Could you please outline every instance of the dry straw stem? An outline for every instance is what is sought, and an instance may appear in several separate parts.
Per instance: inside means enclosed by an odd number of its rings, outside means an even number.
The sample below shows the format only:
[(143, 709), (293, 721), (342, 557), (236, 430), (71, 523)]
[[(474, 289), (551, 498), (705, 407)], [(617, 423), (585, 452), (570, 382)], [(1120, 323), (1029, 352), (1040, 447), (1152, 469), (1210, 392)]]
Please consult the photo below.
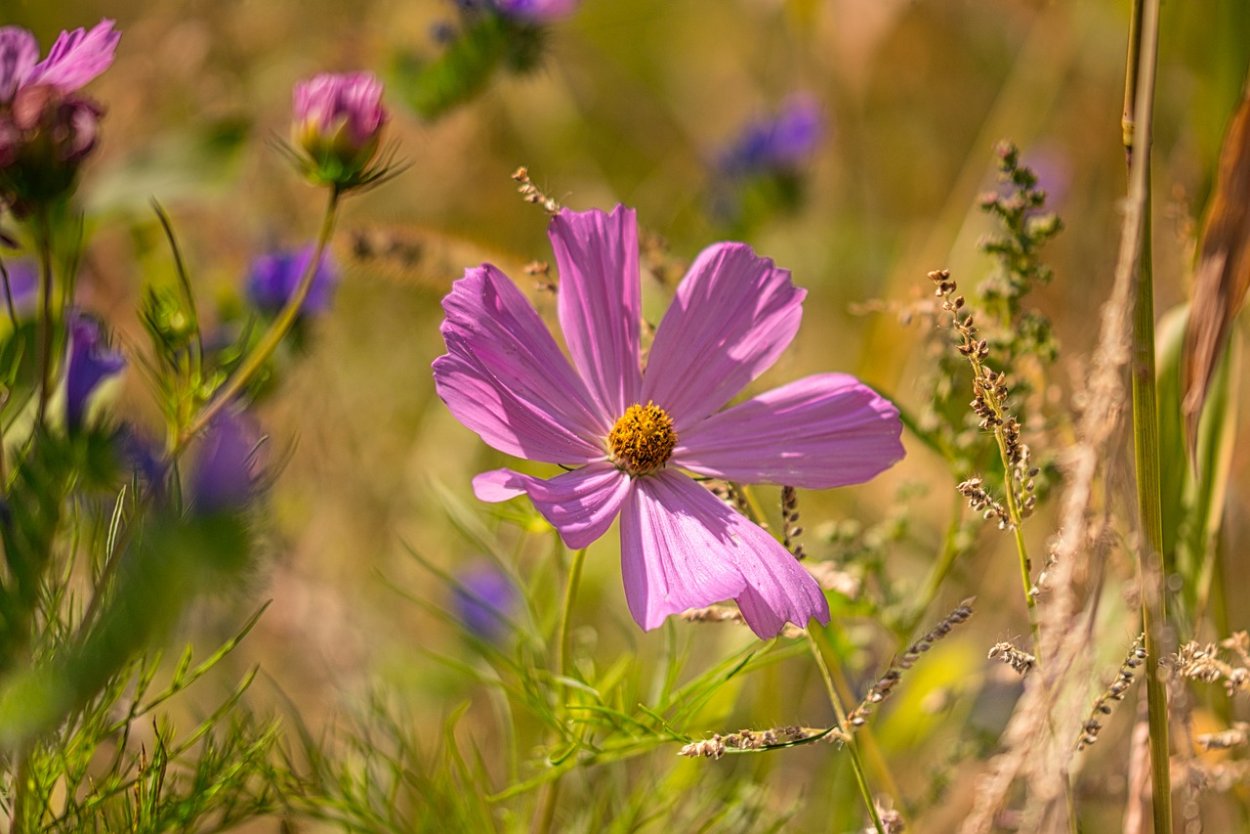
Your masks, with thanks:
[(1215, 733), (1201, 734), (1196, 737), (1196, 742), (1203, 750), (1226, 750), (1246, 746), (1250, 741), (1250, 723), (1238, 721), (1230, 729)]
[(548, 214), (555, 215), (563, 209), (560, 203), (546, 194), (532, 182), (527, 167), (521, 166), (512, 175), (512, 179), (518, 183), (518, 191), (526, 202), (541, 206)]
[[(1095, 489), (1100, 467), (1121, 427), (1127, 403), (1123, 373), (1131, 354), (1130, 329), (1135, 272), (1141, 251), (1141, 235), (1146, 189), (1143, 166), (1138, 166), (1125, 203), (1120, 246), (1111, 293), (1102, 310), (1098, 344), (1092, 357), (1074, 443), (1069, 448), (1063, 459), (1066, 481), (1060, 508), (1060, 530), (1053, 549), (1054, 563), (1048, 571), (1049, 602), (1039, 608), (1039, 634), (1046, 665), (1029, 679), (1003, 735), (1005, 750), (992, 761), (979, 786), (973, 808), (960, 829), (961, 834), (989, 834), (1018, 777), (1026, 780), (1026, 806), (1037, 821), (1033, 831), (1058, 831), (1067, 829), (1066, 791), (1070, 762), (1075, 752), (1070, 741), (1051, 732), (1051, 727), (1076, 726), (1081, 717), (1080, 695), (1087, 683), (1076, 667), (1091, 655), (1087, 629), (1076, 627), (1085, 606), (1086, 569), (1099, 569), (1098, 561), (1083, 558), (1100, 535), (1102, 513), (1095, 513)], [(1139, 146), (1145, 145), (1147, 118), (1137, 123)]]
[(885, 673), (875, 682), (862, 702), (847, 715), (847, 728), (852, 731), (864, 725), (872, 709), (888, 698), (901, 679), (903, 673), (910, 668), (939, 641), (947, 636), (955, 627), (964, 623), (972, 616), (974, 598), (969, 598), (962, 602), (931, 630), (912, 644), (902, 656), (892, 663)]
[(1002, 641), (995, 644), (989, 651), (987, 657), (989, 659), (998, 659), (1013, 669), (1023, 677), (1036, 665), (1036, 657), (1018, 648), (1009, 642)]
[(972, 315), (965, 310), (965, 298), (957, 293), (957, 285), (946, 269), (929, 272), (928, 277), (936, 286), (936, 295), (942, 299), (942, 309), (950, 315), (951, 326), (959, 340), (958, 351), (969, 363), (973, 373), (974, 398), (970, 406), (979, 419), (981, 429), (993, 433), (999, 450), (1004, 473), (1003, 482), (1005, 509), (986, 492), (980, 478), (973, 478), (958, 485), (958, 489), (986, 519), (997, 518), (999, 528), (1012, 530), (1020, 564), (1021, 584), (1034, 636), (1034, 653), (1039, 654), (1035, 608), (1036, 604), (1031, 566), (1021, 526), (1023, 519), (1031, 515), (1036, 501), (1033, 493), (1036, 470), (1030, 467), (1028, 447), (1022, 442), (1019, 421), (1009, 413), (1009, 391), (1005, 373), (995, 371), (986, 365), (989, 354), (988, 341), (980, 338)]
[(1102, 728), (1102, 721), (1112, 713), (1115, 704), (1123, 700), (1128, 690), (1134, 682), (1137, 670), (1145, 660), (1144, 633), (1135, 640), (1118, 671), (1116, 680), (1096, 699), (1077, 739), (1075, 749), (1080, 751), (1095, 743)]
[(831, 741), (846, 742), (847, 735), (837, 728), (817, 728), (794, 726), (787, 726), (759, 731), (747, 729), (725, 735), (715, 734), (710, 738), (686, 744), (677, 752), (680, 757), (720, 759), (726, 752), (752, 752), (783, 748), (823, 739)]
[(1196, 642), (1190, 642), (1180, 647), (1172, 662), (1178, 675), (1185, 678), (1211, 683), (1222, 681), (1230, 696), (1238, 692), (1250, 691), (1250, 671), (1242, 642), (1246, 637), (1246, 632), (1239, 632), (1233, 637), (1221, 642), (1221, 647), (1232, 649), (1238, 653), (1244, 665), (1235, 666), (1221, 659), (1217, 647), (1213, 644), (1202, 645)]
[(1250, 285), (1250, 91), (1249, 87), (1233, 118), (1222, 147), (1211, 206), (1201, 236), (1199, 260), (1195, 271), (1191, 311), (1186, 327), (1181, 368), (1184, 412), (1190, 456), (1195, 455), (1199, 421), (1213, 375), (1225, 348), (1231, 326), (1243, 304)]

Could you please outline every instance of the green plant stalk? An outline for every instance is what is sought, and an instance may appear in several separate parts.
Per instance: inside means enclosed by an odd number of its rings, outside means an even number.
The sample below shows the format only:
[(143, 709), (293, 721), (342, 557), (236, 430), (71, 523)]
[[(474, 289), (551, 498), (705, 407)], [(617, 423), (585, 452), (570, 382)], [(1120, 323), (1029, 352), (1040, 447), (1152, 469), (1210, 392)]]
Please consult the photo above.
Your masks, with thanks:
[(51, 224), (47, 208), (39, 210), (34, 224), (40, 267), (39, 296), (40, 309), (39, 324), (39, 351), (38, 355), (39, 383), (36, 418), (36, 425), (41, 427), (45, 424), (47, 407), (51, 394), (51, 375), (53, 340), (52, 300), (53, 290)]
[[(886, 762), (869, 724), (865, 724), (854, 729), (854, 734), (863, 756), (874, 769), (876, 777), (892, 800), (896, 811), (901, 814), (905, 806), (901, 792)], [(826, 659), (835, 689), (843, 703), (853, 702), (856, 697), (843, 669), (836, 656), (836, 652), (830, 652), (834, 655), (832, 660)], [(827, 638), (824, 644), (829, 645)]]
[(18, 761), (13, 781), (12, 819), (10, 825), (10, 834), (22, 834), (26, 831), (25, 818), (27, 813), (26, 804), (30, 789), (31, 776), (30, 771), (31, 747), (33, 742), (27, 741), (21, 744), (17, 752)]
[(1153, 821), (1155, 834), (1164, 834), (1172, 829), (1167, 690), (1160, 674), (1161, 641), (1166, 615), (1164, 588), (1159, 436), (1155, 360), (1150, 195), (1151, 128), (1158, 43), (1159, 0), (1136, 0), (1130, 25), (1129, 66), (1137, 68), (1131, 108), (1125, 107), (1134, 122), (1132, 144), (1128, 147), (1130, 163), (1130, 195), (1141, 199), (1133, 320), (1132, 406), (1137, 498), (1141, 529), (1138, 570), (1142, 622), (1146, 651), (1145, 668), (1151, 760)]
[[(570, 631), (571, 613), (579, 585), (587, 548), (581, 548), (574, 552), (566, 582), (555, 641), (556, 649), (554, 664), (554, 671), (559, 680), (567, 676), (567, 666), (571, 652), (570, 641)], [(531, 830), (537, 834), (544, 834), (552, 830), (560, 783), (559, 774), (554, 779), (544, 784), (538, 799), (538, 805)], [(558, 687), (563, 688), (562, 682)]]
[(839, 727), (845, 736), (845, 746), (850, 756), (852, 767), (860, 793), (877, 834), (886, 834), (884, 825), (877, 810), (876, 805), (866, 778), (856, 742), (844, 708), (833, 681), (831, 673), (812, 631), (813, 626), (809, 626), (804, 632), (812, 654), (821, 673)]
[[(817, 645), (811, 643), (818, 665), (827, 687), (841, 728), (849, 737), (850, 732), (838, 693), (840, 686), (843, 691), (849, 691), (849, 685), (840, 667), (835, 663), (832, 668), (827, 664)], [(902, 811), (903, 805), (899, 790), (867, 727), (858, 730), (864, 739), (864, 752), (869, 755), (875, 768), (887, 791), (895, 803), (897, 810)], [(749, 485), (733, 484), (746, 503), (749, 517), (757, 524), (765, 526), (764, 510)], [(862, 761), (857, 747), (848, 745), (852, 753), (852, 762), (862, 794), (869, 788), (862, 768)], [(870, 814), (878, 822), (876, 807), (868, 794), (867, 799)], [(813, 640), (809, 630), (807, 634), (809, 642)]]
[[(1008, 416), (993, 397), (988, 396), (984, 399), (998, 419), (994, 434), (1003, 468), (1003, 481), (1004, 493), (1018, 559), (1023, 592), (1031, 628), (1034, 659), (1038, 666), (1042, 663), (1040, 632), (1036, 609), (1036, 596), (1031, 575), (1031, 564), (1022, 530), (1023, 516), (1021, 511), (1005, 435), (1002, 425)], [(974, 353), (968, 357), (976, 379), (984, 379), (985, 368)]]
[(953, 505), (950, 521), (944, 534), (942, 548), (937, 560), (930, 569), (916, 603), (908, 614), (900, 629), (905, 641), (917, 627), (949, 574), (960, 551), (957, 543), (957, 539), (961, 524), (961, 515), (963, 511), (963, 497), (953, 491)]
[(556, 647), (555, 670), (558, 677), (567, 676), (567, 666), (570, 653), (570, 630), (571, 612), (579, 585), (587, 549), (582, 548), (574, 552), (565, 587), (563, 601), (558, 624)]
[(333, 234), (341, 192), (338, 187), (331, 187), (330, 193), (313, 254), (294, 292), (260, 341), (227, 382), (216, 392), (211, 400), (191, 423), (179, 433), (177, 440), (168, 454), (169, 460), (176, 460), (193, 438), (201, 432), (244, 388), (251, 379), (267, 362), (296, 321), (310, 290), (318, 267)]

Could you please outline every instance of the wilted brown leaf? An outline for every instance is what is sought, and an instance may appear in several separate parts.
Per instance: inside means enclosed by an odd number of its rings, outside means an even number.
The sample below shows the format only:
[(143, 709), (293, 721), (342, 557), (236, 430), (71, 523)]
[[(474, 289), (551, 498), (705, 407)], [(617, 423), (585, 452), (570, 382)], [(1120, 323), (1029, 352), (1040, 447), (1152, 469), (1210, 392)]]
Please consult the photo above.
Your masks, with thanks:
[(1181, 360), (1183, 408), (1190, 454), (1194, 452), (1199, 421), (1214, 371), (1225, 348), (1229, 331), (1250, 287), (1250, 99), (1249, 95), (1241, 103), (1232, 121), (1223, 144), (1211, 208), (1202, 233), (1199, 258), (1195, 274), (1193, 295)]

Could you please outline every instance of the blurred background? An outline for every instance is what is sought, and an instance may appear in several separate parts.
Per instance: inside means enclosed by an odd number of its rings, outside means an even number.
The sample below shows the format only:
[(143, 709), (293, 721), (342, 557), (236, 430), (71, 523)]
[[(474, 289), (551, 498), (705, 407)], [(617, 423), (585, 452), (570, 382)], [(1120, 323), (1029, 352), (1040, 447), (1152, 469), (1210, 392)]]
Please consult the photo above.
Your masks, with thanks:
[[(314, 319), (257, 412), (282, 465), (258, 528), (266, 555), (241, 599), (223, 600), (186, 625), (190, 637), (222, 636), (263, 599), (273, 601), (235, 662), (264, 670), (249, 696), (259, 706), (295, 713), (316, 734), (381, 695), (413, 720), (417, 746), (436, 750), (444, 720), (467, 704), (458, 732), (466, 749), (481, 750), (497, 791), (507, 786), (502, 725), (519, 719), (446, 656), (475, 669), (483, 662), (465, 636), (452, 587), (438, 574), (480, 564), (492, 542), (526, 587), (528, 629), (540, 634), (553, 623), (560, 591), (549, 535), (525, 535), (529, 507), (477, 505), (468, 484), (475, 473), (509, 462), (454, 421), (435, 396), (428, 366), (442, 351), (439, 299), (465, 268), (489, 260), (507, 271), (548, 316), (555, 302), (522, 267), (550, 257), (543, 212), (519, 199), (510, 173), (524, 164), (539, 187), (572, 209), (633, 205), (644, 228), (663, 239), (667, 281), (644, 276), (645, 315), (657, 322), (683, 265), (714, 240), (742, 239), (792, 272), (809, 293), (799, 339), (754, 391), (816, 370), (848, 370), (910, 409), (930, 394), (932, 320), (898, 313), (932, 297), (926, 271), (946, 267), (969, 289), (990, 270), (976, 243), (991, 227), (976, 198), (996, 189), (994, 144), (1015, 141), (1067, 227), (1044, 252), (1056, 278), (1029, 302), (1052, 318), (1061, 349), (1044, 395), (1062, 404), (1097, 334), (1098, 311), (1111, 286), (1126, 179), (1121, 123), (1128, 3), (1000, 0), (587, 0), (575, 14), (542, 27), (541, 58), (530, 73), (496, 72), (477, 94), (433, 120), (420, 118), (406, 98), (404, 60), (438, 57), (459, 14), (442, 0), (107, 0), (0, 0), (3, 21), (35, 30), (45, 48), (59, 31), (114, 17), (123, 35), (115, 65), (89, 89), (107, 108), (100, 151), (84, 173), (88, 244), (79, 285), (85, 305), (105, 316), (128, 348), (142, 350), (136, 309), (144, 284), (174, 281), (173, 264), (148, 202), (156, 197), (170, 213), (208, 320), (227, 322), (241, 303), (249, 263), (258, 253), (311, 241), (322, 202), (272, 147), (287, 131), (292, 83), (320, 71), (374, 70), (388, 83), (389, 135), (408, 167), (398, 178), (346, 203), (334, 248), (343, 275), (330, 310)], [(920, 830), (942, 831), (966, 809), (977, 768), (966, 745), (992, 748), (1018, 684), (984, 659), (990, 644), (1028, 635), (1011, 541), (986, 528), (958, 563), (925, 621), (936, 621), (964, 596), (978, 595), (978, 617), (916, 670), (879, 720), (878, 739), (908, 797), (950, 797), (922, 813)], [(1183, 300), (1219, 147), (1250, 63), (1250, 7), (1238, 0), (1165, 4), (1155, 133), (1156, 303), (1160, 313)], [(823, 829), (831, 808), (855, 795), (844, 774), (830, 795), (831, 748), (819, 745), (765, 756), (678, 763), (669, 747), (578, 783), (566, 796), (608, 779), (622, 798), (656, 791), (674, 804), (650, 812), (718, 830), (766, 830), (748, 818), (721, 818), (703, 806), (718, 797), (763, 814), (793, 813), (793, 831)], [(869, 485), (800, 496), (809, 555), (853, 562), (860, 547), (899, 590), (922, 584), (958, 498), (944, 462), (907, 434), (908, 459)], [(576, 645), (592, 658), (635, 657), (639, 674), (673, 643), (695, 670), (751, 643), (745, 629), (682, 624), (644, 635), (625, 610), (614, 533), (592, 547), (573, 620)], [(717, 723), (679, 728), (692, 734), (828, 721), (828, 706), (807, 657), (771, 666), (721, 698)], [(895, 637), (851, 606), (843, 613), (853, 686), (861, 693), (898, 648)], [(1236, 449), (1229, 495), (1229, 577), (1244, 571), (1246, 452)], [(815, 124), (778, 158), (752, 151), (751, 139), (798, 107)], [(117, 409), (157, 425), (141, 374), (130, 372)], [(1115, 814), (1123, 773), (1088, 780)], [(1055, 530), (1048, 505), (1028, 527), (1036, 554)], [(1229, 583), (1231, 627), (1248, 627), (1243, 589)], [(1127, 643), (1115, 640), (1099, 663), (1110, 679)], [(558, 819), (575, 831), (584, 821), (571, 798)], [(1126, 460), (1108, 467), (1111, 486), (1132, 476)], [(933, 783), (936, 770), (958, 787), (947, 796)], [(697, 786), (699, 797), (678, 800), (675, 786)], [(1132, 577), (1128, 561), (1110, 571), (1114, 581)]]

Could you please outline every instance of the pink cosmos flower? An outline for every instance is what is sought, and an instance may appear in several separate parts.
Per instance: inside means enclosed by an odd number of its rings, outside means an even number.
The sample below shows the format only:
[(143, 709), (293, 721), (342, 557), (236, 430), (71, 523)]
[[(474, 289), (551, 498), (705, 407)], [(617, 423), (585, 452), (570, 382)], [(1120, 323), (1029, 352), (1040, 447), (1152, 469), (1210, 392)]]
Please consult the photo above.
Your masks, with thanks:
[(11, 26), (0, 27), (0, 103), (10, 102), (21, 88), (44, 84), (64, 94), (78, 90), (103, 72), (111, 65), (120, 35), (114, 28), (114, 21), (105, 18), (88, 32), (81, 28), (60, 34), (44, 60), (38, 61), (38, 45), (33, 35), (23, 28)]
[(587, 547), (620, 516), (622, 572), (629, 609), (643, 629), (654, 629), (670, 615), (733, 597), (753, 631), (762, 637), (776, 636), (788, 621), (803, 627), (811, 617), (828, 623), (828, 603), (814, 579), (773, 537), (705, 489), (691, 475), (745, 482), (827, 488), (866, 481), (903, 458), (897, 410), (850, 375), (813, 375), (726, 407), (730, 399), (773, 364), (798, 331), (805, 292), (792, 284), (789, 273), (740, 243), (717, 243), (702, 252), (688, 271), (656, 332), (644, 369), (640, 347), (640, 281), (635, 213), (619, 205), (612, 213), (563, 211), (552, 219), (549, 233), (559, 270), (558, 316), (572, 363), (567, 360), (533, 308), (507, 277), (489, 263), (467, 271), (444, 300), (443, 334), (448, 352), (433, 364), (436, 389), (456, 417), (495, 449), (523, 458), (559, 464), (570, 470), (546, 480), (501, 468), (473, 479), (479, 499), (499, 502), (525, 493), (571, 548)]

